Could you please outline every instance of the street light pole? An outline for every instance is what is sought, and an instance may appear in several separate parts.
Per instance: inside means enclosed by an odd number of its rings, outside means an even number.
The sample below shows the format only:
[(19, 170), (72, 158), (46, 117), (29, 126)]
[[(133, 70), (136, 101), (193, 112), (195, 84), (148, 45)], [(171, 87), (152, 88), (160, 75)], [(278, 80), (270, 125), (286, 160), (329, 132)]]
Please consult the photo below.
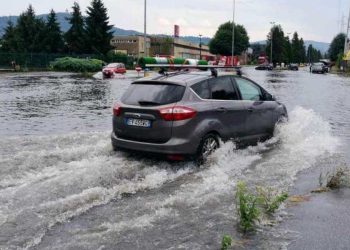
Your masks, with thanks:
[(203, 59), (202, 58), (202, 36), (203, 35), (199, 34), (200, 40), (200, 45), (199, 43), (200, 51), (200, 56), (199, 60)]
[(232, 66), (234, 66), (234, 57), (235, 41), (234, 43), (235, 37), (235, 0), (233, 0), (233, 23), (232, 27), (233, 25), (232, 30)]
[(144, 0), (144, 56), (147, 57), (147, 29), (146, 31), (147, 27), (147, 0)]
[(270, 58), (272, 65), (273, 63), (272, 57), (273, 49), (273, 29), (275, 22), (270, 22), (270, 23), (272, 26), (271, 33), (270, 38), (271, 36), (271, 45)]
[(350, 10), (349, 8), (349, 12), (348, 21), (347, 28), (345, 33), (346, 33), (344, 48), (344, 55), (346, 55), (348, 47), (348, 38), (350, 26)]

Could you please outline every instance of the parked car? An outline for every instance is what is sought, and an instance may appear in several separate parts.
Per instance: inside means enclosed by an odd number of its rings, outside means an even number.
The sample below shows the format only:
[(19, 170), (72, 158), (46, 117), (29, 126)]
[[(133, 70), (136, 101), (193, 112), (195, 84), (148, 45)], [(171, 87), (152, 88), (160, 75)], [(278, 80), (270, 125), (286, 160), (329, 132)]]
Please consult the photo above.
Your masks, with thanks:
[(297, 71), (299, 70), (298, 64), (289, 64), (288, 66), (288, 70)]
[(323, 63), (319, 62), (320, 63), (313, 63), (310, 67), (310, 72), (313, 73), (319, 73), (323, 74), (329, 71), (327, 70), (326, 66)]
[(206, 72), (189, 72), (179, 74), (151, 77), (138, 80), (132, 83), (119, 102), (113, 108), (113, 131), (111, 135), (113, 150), (124, 149), (162, 154), (171, 160), (181, 160), (188, 156), (192, 157), (202, 163), (219, 145), (220, 139), (224, 141), (231, 139), (241, 143), (263, 140), (272, 136), (276, 123), (288, 115), (285, 106), (274, 99), (274, 97), (256, 83), (248, 78), (224, 74), (216, 77)]
[(126, 73), (126, 69), (124, 64), (122, 63), (112, 63), (110, 64), (109, 64), (102, 69), (102, 73), (104, 78), (111, 78), (115, 75), (113, 74), (124, 74)]
[(254, 69), (259, 70), (273, 70), (273, 65), (271, 64), (261, 64), (259, 65)]

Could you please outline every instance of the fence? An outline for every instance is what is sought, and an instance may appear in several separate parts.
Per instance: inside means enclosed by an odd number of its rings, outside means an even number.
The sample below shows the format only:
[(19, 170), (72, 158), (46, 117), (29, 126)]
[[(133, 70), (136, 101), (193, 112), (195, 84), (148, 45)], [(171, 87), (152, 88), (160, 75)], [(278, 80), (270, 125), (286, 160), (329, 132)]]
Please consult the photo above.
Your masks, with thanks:
[(124, 55), (109, 55), (107, 56), (91, 54), (60, 54), (38, 53), (16, 53), (0, 52), (0, 68), (12, 68), (12, 61), (19, 65), (21, 69), (48, 69), (51, 62), (58, 58), (64, 57), (85, 58), (99, 59), (105, 61), (106, 63), (113, 62), (120, 62), (125, 63), (126, 67), (130, 69), (134, 67), (135, 58)]

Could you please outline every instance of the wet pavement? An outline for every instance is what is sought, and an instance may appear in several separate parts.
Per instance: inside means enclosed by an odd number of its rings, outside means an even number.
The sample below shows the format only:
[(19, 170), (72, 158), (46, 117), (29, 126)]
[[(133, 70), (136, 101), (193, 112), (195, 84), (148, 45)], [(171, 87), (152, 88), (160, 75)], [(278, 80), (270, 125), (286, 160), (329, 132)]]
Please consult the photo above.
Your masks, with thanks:
[[(111, 105), (118, 100), (135, 76), (128, 76), (124, 79), (98, 80), (80, 78), (76, 75), (57, 73), (0, 74), (0, 249), (218, 249), (223, 234), (232, 235), (234, 239), (242, 243), (238, 248), (280, 249), (288, 246), (292, 249), (329, 249), (330, 244), (310, 245), (309, 237), (321, 236), (313, 230), (321, 225), (341, 225), (332, 217), (325, 217), (321, 209), (310, 217), (302, 206), (316, 208), (321, 204), (327, 207), (340, 197), (347, 198), (348, 192), (317, 195), (308, 202), (281, 210), (276, 215), (277, 226), (272, 227), (263, 223), (255, 234), (244, 237), (237, 231), (237, 220), (233, 203), (234, 189), (237, 181), (244, 180), (250, 188), (256, 185), (270, 186), (276, 189), (299, 193), (317, 186), (319, 172), (349, 163), (348, 149), (350, 144), (350, 100), (350, 80), (336, 75), (314, 75), (302, 70), (298, 72), (260, 72), (248, 67), (244, 73), (267, 89), (288, 107), (289, 122), (278, 127), (274, 138), (257, 146), (233, 151), (234, 145), (227, 143), (216, 152), (205, 166), (197, 169), (191, 162), (171, 163), (145, 158), (135, 155), (112, 151), (109, 136), (111, 129)], [(334, 249), (340, 249), (347, 242), (332, 234), (327, 238), (336, 244)], [(300, 226), (305, 218), (314, 218), (315, 225)], [(342, 205), (333, 211), (334, 215), (345, 212)], [(317, 218), (324, 218), (324, 224), (317, 222)]]

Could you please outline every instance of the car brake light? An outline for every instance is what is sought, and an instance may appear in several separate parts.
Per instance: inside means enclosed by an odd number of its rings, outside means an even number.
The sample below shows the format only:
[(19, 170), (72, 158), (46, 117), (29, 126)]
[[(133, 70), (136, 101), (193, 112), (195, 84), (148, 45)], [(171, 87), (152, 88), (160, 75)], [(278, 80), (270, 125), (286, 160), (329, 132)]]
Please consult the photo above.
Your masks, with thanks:
[(171, 107), (163, 108), (159, 110), (161, 117), (166, 121), (177, 121), (184, 120), (192, 118), (196, 115), (196, 110), (187, 107), (179, 106), (174, 106), (176, 107)]
[(121, 112), (121, 106), (119, 104), (115, 104), (113, 108), (113, 115), (115, 116), (119, 116)]

